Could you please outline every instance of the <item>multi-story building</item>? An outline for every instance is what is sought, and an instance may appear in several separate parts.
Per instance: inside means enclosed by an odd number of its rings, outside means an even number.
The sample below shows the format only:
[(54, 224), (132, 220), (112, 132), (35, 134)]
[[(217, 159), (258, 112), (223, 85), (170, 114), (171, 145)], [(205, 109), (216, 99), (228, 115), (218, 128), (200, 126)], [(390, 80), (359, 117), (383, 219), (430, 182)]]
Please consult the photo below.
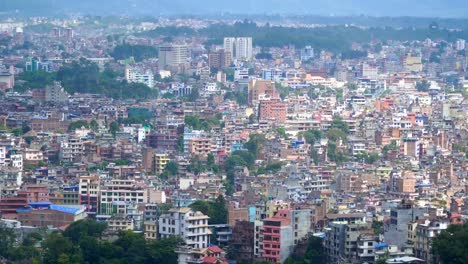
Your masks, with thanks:
[(68, 95), (64, 89), (59, 82), (54, 82), (54, 84), (46, 86), (45, 93), (45, 101), (48, 102), (57, 104), (58, 103), (63, 103), (67, 101), (68, 99)]
[(259, 120), (263, 121), (267, 121), (268, 120), (273, 121), (278, 124), (281, 124), (285, 122), (287, 118), (287, 105), (279, 98), (260, 98), (259, 111)]
[(416, 231), (416, 242), (414, 246), (415, 256), (424, 260), (429, 264), (438, 263), (434, 257), (432, 253), (432, 240), (439, 234), (444, 230), (448, 228), (449, 223), (448, 220), (434, 220), (424, 219), (426, 220), (421, 220), (417, 222)]
[(145, 186), (138, 184), (133, 180), (121, 180), (113, 179), (113, 180), (101, 186), (100, 191), (100, 212), (103, 214), (113, 214), (113, 202), (140, 203), (148, 203), (150, 200), (150, 190)]
[(252, 59), (253, 55), (252, 38), (250, 37), (241, 37), (237, 38), (229, 37), (228, 38), (224, 38), (224, 50), (232, 55), (230, 57), (239, 60), (244, 60), (248, 61)]
[(168, 214), (161, 215), (158, 221), (158, 228), (161, 238), (164, 238), (172, 236), (180, 236), (189, 247), (196, 249), (206, 248), (209, 244), (211, 232), (209, 229), (208, 224), (209, 217), (197, 211), (194, 211), (189, 208), (176, 208), (169, 210)]
[(160, 69), (164, 69), (168, 67), (176, 67), (187, 63), (188, 54), (189, 54), (187, 45), (168, 44), (170, 45), (161, 45), (159, 48), (159, 67)]
[(237, 252), (235, 257), (236, 261), (243, 261), (252, 262), (254, 258), (254, 247), (255, 239), (254, 240), (255, 231), (254, 230), (255, 226), (253, 222), (245, 221), (237, 221), (233, 227), (232, 234), (232, 238), (229, 246), (233, 248), (234, 252)]
[(377, 242), (375, 236), (373, 236), (373, 231), (367, 223), (363, 222), (357, 222), (352, 224), (347, 221), (335, 221), (330, 223), (326, 231), (326, 236), (324, 241), (324, 245), (328, 259), (328, 263), (363, 263), (367, 260), (374, 260), (374, 249), (371, 247)]
[(286, 259), (293, 252), (294, 246), (293, 231), (293, 227), (291, 224), (291, 216), (289, 210), (281, 210), (273, 217), (263, 219), (263, 228), (262, 226), (263, 242), (262, 240), (263, 249), (262, 258), (267, 261), (273, 263), (283, 263)]
[(249, 104), (251, 104), (256, 105), (259, 101), (261, 96), (266, 97), (275, 98), (279, 98), (279, 94), (276, 90), (274, 82), (267, 80), (251, 80), (248, 85), (248, 100)]
[(97, 175), (95, 176), (81, 176), (79, 179), (79, 205), (85, 205), (87, 210), (89, 214), (97, 214), (99, 206), (100, 185), (100, 179)]
[(215, 150), (212, 140), (209, 138), (192, 138), (189, 143), (189, 152), (193, 155), (202, 156), (206, 156), (211, 153)]
[(84, 153), (84, 146), (82, 140), (78, 137), (69, 137), (68, 140), (62, 142), (60, 146), (60, 159), (65, 162), (76, 162)]
[(155, 87), (154, 86), (154, 74), (149, 71), (145, 71), (147, 72), (143, 73), (140, 72), (135, 69), (130, 68), (126, 68), (125, 71), (125, 79), (126, 79), (128, 83), (142, 83), (146, 85), (151, 88)]
[(314, 48), (310, 46), (305, 46), (304, 48), (300, 50), (300, 57), (301, 61), (306, 61), (314, 58)]
[(219, 69), (227, 67), (231, 65), (232, 61), (231, 53), (222, 49), (217, 51), (210, 53), (208, 58), (209, 63), (209, 67), (212, 68)]

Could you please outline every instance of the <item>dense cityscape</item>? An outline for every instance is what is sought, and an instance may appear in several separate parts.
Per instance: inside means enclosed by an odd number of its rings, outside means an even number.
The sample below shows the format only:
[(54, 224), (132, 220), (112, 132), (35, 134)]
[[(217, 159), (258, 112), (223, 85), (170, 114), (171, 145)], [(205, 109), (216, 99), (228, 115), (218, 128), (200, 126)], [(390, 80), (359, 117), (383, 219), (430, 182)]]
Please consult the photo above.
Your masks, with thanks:
[(241, 264), (370, 263), (468, 263), (468, 44), (468, 27), (465, 19), (285, 16), (276, 15), (168, 16), (31, 15), (0, 13), (0, 263), (116, 263)]

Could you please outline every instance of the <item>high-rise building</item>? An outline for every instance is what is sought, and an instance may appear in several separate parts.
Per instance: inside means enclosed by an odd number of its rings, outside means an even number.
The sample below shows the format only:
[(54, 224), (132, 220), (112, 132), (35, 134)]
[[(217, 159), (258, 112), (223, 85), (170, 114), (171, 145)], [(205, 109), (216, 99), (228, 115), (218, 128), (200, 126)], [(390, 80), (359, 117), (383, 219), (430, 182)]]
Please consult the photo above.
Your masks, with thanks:
[(224, 38), (224, 49), (225, 51), (230, 53), (233, 59), (242, 60), (248, 61), (252, 59), (253, 55), (252, 37), (241, 37), (237, 38), (227, 37), (228, 38)]
[(188, 54), (188, 49), (187, 45), (168, 44), (170, 45), (163, 45), (159, 47), (159, 65), (160, 69), (163, 69), (168, 67), (172, 67), (179, 66), (186, 63), (187, 62)]
[(222, 49), (215, 52), (210, 53), (209, 56), (209, 67), (212, 68), (216, 68), (216, 69), (228, 67), (231, 63), (232, 61), (230, 52), (226, 52), (226, 51)]
[(467, 42), (463, 39), (458, 39), (456, 42), (456, 50), (460, 51), (465, 49), (466, 43)]
[(311, 46), (307, 46), (300, 50), (300, 55), (301, 61), (306, 61), (311, 59), (314, 58), (314, 50)]

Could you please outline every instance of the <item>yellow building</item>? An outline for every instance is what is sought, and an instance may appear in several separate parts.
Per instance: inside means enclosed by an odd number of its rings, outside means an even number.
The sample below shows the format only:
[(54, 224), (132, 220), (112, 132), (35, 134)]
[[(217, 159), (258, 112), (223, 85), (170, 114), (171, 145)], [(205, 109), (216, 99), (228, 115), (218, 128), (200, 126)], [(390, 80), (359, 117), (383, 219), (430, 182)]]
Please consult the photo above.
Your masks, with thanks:
[(404, 67), (406, 71), (415, 72), (419, 72), (423, 70), (422, 59), (421, 57), (409, 56), (407, 56), (404, 61)]
[(156, 153), (154, 156), (154, 171), (158, 174), (159, 174), (163, 173), (165, 169), (167, 164), (170, 160), (169, 155), (166, 153)]

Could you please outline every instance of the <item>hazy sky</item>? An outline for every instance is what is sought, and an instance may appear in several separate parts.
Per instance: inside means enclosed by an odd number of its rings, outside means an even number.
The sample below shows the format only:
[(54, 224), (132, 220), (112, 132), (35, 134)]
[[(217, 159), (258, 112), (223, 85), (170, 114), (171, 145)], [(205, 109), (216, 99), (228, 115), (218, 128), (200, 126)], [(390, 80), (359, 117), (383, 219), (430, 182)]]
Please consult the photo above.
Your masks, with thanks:
[(468, 17), (468, 0), (0, 0), (0, 12), (9, 11), (16, 9), (26, 13), (31, 11), (44, 13), (71, 12), (77, 12), (89, 14), (162, 14), (189, 14), (218, 13), (226, 12), (243, 14), (262, 13), (312, 14), (319, 15), (359, 15), (382, 16), (413, 16), (436, 17)]

